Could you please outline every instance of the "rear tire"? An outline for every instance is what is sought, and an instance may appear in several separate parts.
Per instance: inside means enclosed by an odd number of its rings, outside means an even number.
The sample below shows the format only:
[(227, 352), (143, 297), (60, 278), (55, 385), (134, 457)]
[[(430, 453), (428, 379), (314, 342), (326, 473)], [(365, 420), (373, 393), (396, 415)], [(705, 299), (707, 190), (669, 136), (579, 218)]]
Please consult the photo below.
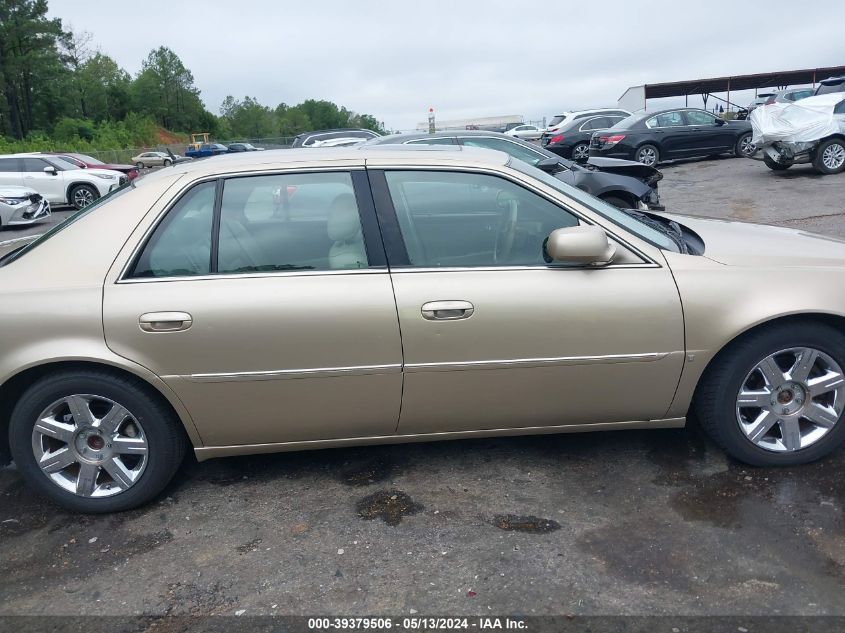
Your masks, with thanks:
[[(821, 323), (790, 321), (768, 327), (749, 334), (731, 344), (713, 361), (698, 387), (693, 406), (702, 427), (728, 454), (741, 461), (754, 466), (790, 466), (811, 462), (827, 455), (845, 442), (845, 416), (842, 412), (845, 390), (840, 385), (820, 396), (813, 396), (807, 384), (817, 390), (821, 365), (810, 366), (812, 373), (804, 380), (790, 377), (798, 375), (798, 359), (789, 367), (795, 349), (815, 350), (825, 355), (841, 368), (845, 367), (845, 334), (838, 329)], [(749, 387), (749, 380), (762, 380), (764, 374), (756, 374), (758, 366), (773, 357), (789, 368), (777, 367), (771, 375), (776, 377), (770, 382), (789, 385), (789, 394), (795, 398), (791, 403), (782, 404), (780, 387), (766, 385)], [(835, 420), (830, 427), (815, 438), (808, 432), (816, 428), (810, 419), (801, 417), (804, 412), (816, 416), (814, 406), (820, 397), (832, 403), (830, 411), (839, 410), (839, 415), (829, 414)], [(799, 440), (789, 449), (788, 423), (794, 418)], [(761, 423), (777, 419), (770, 430), (755, 432), (758, 419)], [(763, 406), (758, 409), (748, 399), (759, 400)], [(770, 407), (772, 418), (760, 418)], [(806, 384), (803, 388), (791, 386), (793, 382)], [(740, 404), (739, 391), (743, 391), (744, 404)], [(785, 408), (794, 407), (796, 411)]]
[(656, 166), (660, 160), (660, 155), (659, 150), (655, 145), (649, 144), (645, 144), (638, 148), (635, 153), (634, 159), (636, 161), (652, 167)]
[(820, 143), (813, 154), (812, 164), (818, 172), (827, 175), (841, 173), (845, 168), (845, 140), (838, 138), (831, 138)]
[[(173, 477), (185, 454), (187, 442), (180, 422), (158, 394), (140, 380), (116, 375), (105, 371), (86, 370), (50, 374), (35, 382), (22, 396), (13, 410), (9, 431), (10, 445), (13, 457), (24, 479), (40, 493), (71, 511), (87, 513), (102, 513), (126, 510), (144, 504), (159, 494)], [(104, 430), (111, 406), (121, 407), (111, 420), (122, 420), (111, 432)], [(55, 460), (66, 450), (69, 463), (56, 463), (53, 469), (45, 465), (46, 461)], [(66, 403), (88, 402), (73, 410)], [(83, 466), (91, 473), (87, 479), (83, 478)], [(143, 444), (144, 452), (140, 453), (139, 443)], [(85, 461), (82, 454), (95, 461)], [(43, 432), (45, 421), (49, 432)], [(122, 467), (115, 471), (116, 462)]]
[(763, 161), (768, 168), (775, 171), (783, 171), (790, 168), (792, 165), (792, 163), (784, 164), (779, 163), (770, 158), (768, 155), (764, 155)]
[(589, 157), (589, 145), (586, 143), (579, 143), (572, 147), (571, 154), (571, 159), (580, 162), (587, 161)]

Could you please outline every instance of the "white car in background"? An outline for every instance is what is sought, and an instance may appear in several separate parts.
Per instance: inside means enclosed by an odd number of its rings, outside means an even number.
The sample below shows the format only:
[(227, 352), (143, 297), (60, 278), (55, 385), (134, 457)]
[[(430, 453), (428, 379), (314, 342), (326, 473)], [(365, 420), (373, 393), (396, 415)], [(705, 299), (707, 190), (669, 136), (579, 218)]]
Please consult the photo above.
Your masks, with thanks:
[(0, 156), (0, 186), (11, 186), (32, 188), (52, 205), (72, 205), (79, 210), (127, 182), (126, 174), (111, 170), (91, 168), (83, 169), (59, 157), (25, 153)]
[(525, 140), (538, 140), (542, 137), (543, 130), (533, 125), (527, 124), (521, 124), (510, 129), (504, 132), (504, 134)]
[(627, 117), (631, 115), (631, 112), (621, 109), (601, 108), (603, 109), (596, 109), (576, 111), (569, 111), (556, 115), (551, 119), (547, 128), (543, 130), (541, 139), (544, 146), (547, 145), (550, 138), (558, 133), (573, 120), (587, 117), (604, 115), (605, 116), (618, 116)]
[(34, 190), (26, 187), (16, 186), (0, 186), (0, 227), (25, 225), (34, 223), (50, 217), (50, 203)]

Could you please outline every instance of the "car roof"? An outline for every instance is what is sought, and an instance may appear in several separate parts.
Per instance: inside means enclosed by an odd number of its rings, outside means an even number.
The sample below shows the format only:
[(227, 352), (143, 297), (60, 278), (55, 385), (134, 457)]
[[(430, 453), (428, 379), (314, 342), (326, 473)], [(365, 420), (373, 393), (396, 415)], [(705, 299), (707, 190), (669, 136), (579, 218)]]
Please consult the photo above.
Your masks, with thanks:
[(506, 165), (511, 158), (503, 152), (481, 148), (454, 146), (422, 145), (417, 146), (397, 145), (358, 145), (350, 147), (280, 149), (257, 152), (227, 154), (180, 163), (145, 177), (152, 178), (159, 174), (189, 174), (197, 176), (239, 171), (281, 168), (290, 165), (306, 168), (325, 166), (334, 163), (365, 165), (369, 160), (402, 164), (437, 161), (452, 162), (465, 162), (498, 166)]

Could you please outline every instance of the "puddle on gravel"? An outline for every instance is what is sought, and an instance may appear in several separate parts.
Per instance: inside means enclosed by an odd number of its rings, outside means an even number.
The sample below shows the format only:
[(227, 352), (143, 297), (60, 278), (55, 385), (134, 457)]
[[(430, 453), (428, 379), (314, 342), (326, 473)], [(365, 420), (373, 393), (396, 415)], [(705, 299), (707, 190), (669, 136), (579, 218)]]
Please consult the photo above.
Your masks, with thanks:
[(380, 517), (387, 525), (396, 526), (400, 524), (403, 517), (416, 514), (424, 509), (422, 505), (414, 502), (406, 493), (396, 490), (380, 491), (362, 498), (357, 505), (357, 515), (366, 520), (372, 520)]
[(514, 531), (535, 534), (543, 534), (553, 532), (561, 528), (560, 524), (554, 520), (541, 518), (531, 515), (527, 516), (509, 515), (499, 515), (494, 518), (493, 524), (500, 529), (507, 531)]
[(391, 477), (395, 472), (395, 468), (392, 463), (382, 459), (377, 459), (347, 469), (340, 474), (340, 478), (341, 482), (347, 485), (355, 487), (362, 487), (385, 481)]

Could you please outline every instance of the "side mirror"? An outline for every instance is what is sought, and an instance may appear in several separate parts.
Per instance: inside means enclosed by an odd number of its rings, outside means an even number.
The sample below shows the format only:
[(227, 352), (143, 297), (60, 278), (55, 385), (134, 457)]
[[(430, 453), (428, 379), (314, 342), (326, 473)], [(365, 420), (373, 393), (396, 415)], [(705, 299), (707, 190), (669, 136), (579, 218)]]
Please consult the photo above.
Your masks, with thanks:
[(53, 175), (57, 175), (57, 171), (55, 167), (51, 166), (47, 166), (43, 168), (44, 173), (45, 173)]
[(722, 126), (726, 124), (726, 120), (725, 120), (721, 118), (716, 118), (715, 123), (716, 126)]
[(537, 163), (536, 166), (539, 169), (547, 173), (552, 175), (557, 172), (561, 170), (561, 166), (560, 161), (556, 158), (546, 158)]
[(557, 229), (549, 235), (546, 245), (546, 251), (553, 261), (571, 263), (598, 265), (606, 265), (611, 262), (616, 250), (616, 246), (609, 242), (607, 235), (602, 228), (592, 225), (577, 226)]

